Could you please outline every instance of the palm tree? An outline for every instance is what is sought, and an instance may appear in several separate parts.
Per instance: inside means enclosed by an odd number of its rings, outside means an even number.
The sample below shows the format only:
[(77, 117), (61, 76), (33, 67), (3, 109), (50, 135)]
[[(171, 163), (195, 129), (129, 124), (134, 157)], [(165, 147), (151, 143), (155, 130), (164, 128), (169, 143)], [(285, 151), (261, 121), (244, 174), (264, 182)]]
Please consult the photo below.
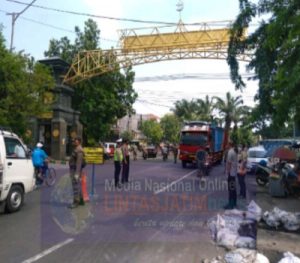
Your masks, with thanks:
[(172, 110), (177, 117), (182, 120), (196, 120), (197, 118), (197, 103), (194, 101), (188, 101), (185, 99), (181, 99), (183, 100), (177, 101), (175, 103), (175, 108), (172, 109)]
[(214, 107), (213, 98), (210, 98), (207, 94), (204, 100), (200, 99), (196, 99), (198, 100), (196, 101), (198, 109), (197, 110), (197, 114), (200, 120), (207, 121), (211, 121), (212, 113), (214, 109)]
[(231, 92), (227, 92), (226, 95), (226, 99), (224, 100), (218, 97), (214, 96), (213, 98), (216, 102), (215, 101), (215, 106), (218, 110), (220, 114), (225, 120), (225, 133), (224, 144), (227, 142), (230, 129), (232, 122), (236, 121), (236, 125), (238, 123), (237, 118), (237, 117), (241, 110), (238, 108), (243, 108), (240, 106), (244, 103), (241, 96), (234, 97), (229, 93)]

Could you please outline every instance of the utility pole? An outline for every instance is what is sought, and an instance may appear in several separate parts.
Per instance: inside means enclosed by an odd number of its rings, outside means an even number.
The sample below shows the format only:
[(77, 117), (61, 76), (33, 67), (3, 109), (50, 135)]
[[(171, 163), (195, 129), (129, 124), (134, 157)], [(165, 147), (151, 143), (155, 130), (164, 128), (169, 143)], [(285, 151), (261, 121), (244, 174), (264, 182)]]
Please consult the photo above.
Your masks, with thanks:
[(28, 9), (36, 0), (34, 0), (24, 8), (21, 12), (17, 13), (13, 12), (14, 13), (7, 13), (7, 15), (11, 15), (12, 17), (12, 26), (11, 37), (10, 48), (10, 52), (12, 52), (13, 48), (14, 33), (14, 29), (15, 23), (18, 17)]

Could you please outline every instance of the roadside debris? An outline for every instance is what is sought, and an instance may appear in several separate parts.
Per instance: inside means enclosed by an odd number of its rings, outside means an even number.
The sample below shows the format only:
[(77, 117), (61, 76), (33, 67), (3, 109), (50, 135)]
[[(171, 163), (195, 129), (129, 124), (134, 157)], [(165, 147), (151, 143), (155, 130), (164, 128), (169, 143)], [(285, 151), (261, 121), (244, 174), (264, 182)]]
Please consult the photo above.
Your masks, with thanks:
[(296, 231), (300, 229), (300, 213), (295, 213), (289, 212), (282, 210), (277, 207), (274, 207), (272, 211), (267, 211), (264, 213), (262, 218), (268, 226), (277, 228), (281, 226), (283, 226), (285, 230), (292, 231)]
[[(223, 214), (219, 214), (213, 217), (208, 220), (208, 226), (210, 230), (212, 239), (215, 241), (218, 246), (222, 246), (231, 251), (222, 258), (220, 257), (215, 258), (210, 261), (206, 259), (201, 262), (208, 263), (269, 263), (269, 259), (262, 254), (257, 252), (256, 247), (257, 225), (262, 219), (268, 226), (278, 228), (282, 226), (288, 231), (296, 231), (300, 229), (300, 213), (293, 213), (282, 210), (275, 206), (272, 211), (267, 211), (263, 213), (261, 208), (252, 200), (247, 207), (246, 211), (239, 210), (235, 209), (231, 210), (226, 210)], [(283, 258), (277, 263), (300, 263), (300, 258), (296, 257), (290, 252), (285, 252)]]

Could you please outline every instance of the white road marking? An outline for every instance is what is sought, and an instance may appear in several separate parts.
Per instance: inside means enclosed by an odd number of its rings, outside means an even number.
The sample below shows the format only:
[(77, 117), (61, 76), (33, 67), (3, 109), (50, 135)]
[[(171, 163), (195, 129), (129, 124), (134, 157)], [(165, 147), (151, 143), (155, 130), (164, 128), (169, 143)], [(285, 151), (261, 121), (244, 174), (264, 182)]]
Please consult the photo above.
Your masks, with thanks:
[(36, 261), (47, 255), (64, 246), (74, 241), (74, 239), (72, 238), (70, 238), (66, 240), (40, 253), (35, 256), (32, 257), (22, 262), (23, 263), (31, 263)]
[(182, 177), (178, 179), (177, 180), (172, 182), (172, 183), (164, 187), (163, 188), (156, 191), (153, 193), (156, 195), (160, 193), (165, 191), (166, 190), (174, 184), (178, 183), (179, 182), (185, 178), (196, 172), (198, 170), (194, 170), (186, 174)]

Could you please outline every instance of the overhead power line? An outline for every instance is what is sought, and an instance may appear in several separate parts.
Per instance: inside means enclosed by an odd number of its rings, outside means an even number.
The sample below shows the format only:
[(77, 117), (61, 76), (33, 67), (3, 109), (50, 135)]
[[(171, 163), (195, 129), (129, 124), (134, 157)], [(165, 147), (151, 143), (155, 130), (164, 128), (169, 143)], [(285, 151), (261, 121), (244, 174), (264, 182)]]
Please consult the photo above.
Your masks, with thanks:
[[(34, 23), (51, 28), (65, 32), (76, 34), (77, 33), (73, 30), (68, 29), (56, 26), (49, 24), (36, 20), (21, 16), (18, 18)], [(117, 42), (119, 41), (106, 38), (100, 37), (100, 40), (108, 41), (110, 42), (119, 43)], [(7, 11), (3, 10), (0, 9), (0, 12), (4, 13), (8, 13)]]
[[(113, 20), (123, 21), (132, 22), (143, 23), (147, 23), (166, 24), (175, 25), (178, 23), (171, 22), (155, 21), (151, 21), (135, 19), (131, 19), (114, 17), (105, 16), (101, 15), (97, 15), (88, 13), (73, 11), (66, 10), (54, 8), (38, 5), (31, 5), (34, 7), (42, 9), (47, 10), (58, 12), (71, 14), (76, 15), (92, 17), (97, 18)], [(27, 5), (29, 4), (20, 1), (14, 0), (5, 0), (11, 2), (12, 2), (23, 5)]]
[[(96, 15), (94, 14), (81, 12), (66, 10), (38, 5), (31, 5), (34, 7), (46, 10), (58, 12), (62, 13), (66, 13), (74, 15), (85, 16), (96, 18), (113, 20), (140, 23), (155, 24), (172, 25), (176, 25), (179, 23), (175, 22), (160, 21), (146, 20), (127, 18), (113, 17), (100, 15)], [(232, 20), (225, 20), (223, 21), (206, 21), (205, 24), (207, 24), (217, 26), (228, 26), (229, 23), (232, 23)], [(28, 4), (21, 1), (15, 0), (7, 0), (5, 1), (11, 2), (22, 5), (26, 5)], [(197, 22), (195, 23), (184, 23), (184, 25), (191, 26), (203, 25), (203, 21), (202, 23)]]

